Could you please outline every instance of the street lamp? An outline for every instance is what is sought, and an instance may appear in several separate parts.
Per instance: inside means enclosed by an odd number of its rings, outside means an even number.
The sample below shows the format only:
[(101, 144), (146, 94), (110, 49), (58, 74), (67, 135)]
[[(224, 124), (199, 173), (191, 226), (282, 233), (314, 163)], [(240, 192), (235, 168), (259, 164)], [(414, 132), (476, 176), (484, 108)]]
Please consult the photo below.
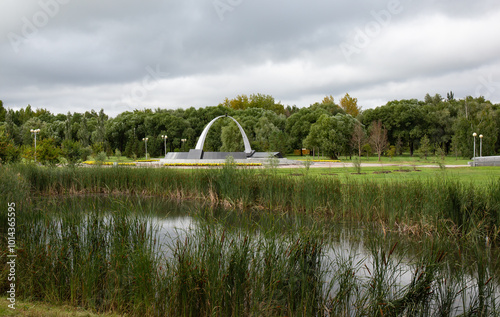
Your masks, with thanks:
[(474, 146), (473, 150), (474, 150), (473, 154), (473, 158), (475, 158), (476, 151), (475, 153), (476, 145), (476, 139), (477, 133), (474, 132), (473, 134), (474, 140)]
[(479, 135), (480, 141), (480, 157), (482, 157), (482, 143), (483, 135), (481, 135), (483, 134)]
[(182, 147), (184, 151), (184, 143), (188, 140), (184, 138), (185, 139), (181, 139), (182, 143)]
[(167, 153), (166, 150), (166, 141), (168, 138), (168, 136), (166, 135), (161, 135), (162, 139), (164, 139), (164, 144), (165, 154), (165, 158)]
[(39, 134), (40, 130), (41, 129), (31, 129), (30, 132), (34, 134), (35, 150), (34, 157), (35, 155), (35, 163), (36, 161), (36, 136), (38, 132)]
[(147, 137), (142, 139), (144, 142), (145, 140), (145, 147), (146, 157), (146, 161), (148, 158), (147, 148), (147, 144), (148, 138)]

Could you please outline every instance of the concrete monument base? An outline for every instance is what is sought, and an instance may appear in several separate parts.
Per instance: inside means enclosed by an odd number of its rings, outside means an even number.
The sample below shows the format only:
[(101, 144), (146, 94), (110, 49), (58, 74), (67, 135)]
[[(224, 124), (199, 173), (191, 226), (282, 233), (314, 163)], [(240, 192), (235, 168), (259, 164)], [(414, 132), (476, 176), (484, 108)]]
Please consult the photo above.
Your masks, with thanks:
[(483, 157), (475, 157), (472, 162), (468, 162), (469, 165), (472, 166), (500, 166), (500, 156), (487, 156)]

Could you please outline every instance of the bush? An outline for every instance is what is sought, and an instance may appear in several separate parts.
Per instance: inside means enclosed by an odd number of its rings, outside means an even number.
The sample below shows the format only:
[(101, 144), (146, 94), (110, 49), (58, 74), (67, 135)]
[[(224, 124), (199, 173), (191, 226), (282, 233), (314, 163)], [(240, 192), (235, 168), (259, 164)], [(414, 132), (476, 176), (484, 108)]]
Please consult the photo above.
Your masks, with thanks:
[(88, 158), (92, 153), (92, 148), (89, 146), (82, 148), (81, 153), (81, 157), (80, 157), (82, 161), (84, 161), (88, 160)]
[(39, 146), (37, 147), (36, 156), (41, 163), (45, 165), (56, 165), (59, 161), (59, 156), (61, 156), (61, 150), (57, 147), (56, 147), (54, 139), (50, 138), (49, 139), (45, 139), (41, 141)]
[(83, 148), (80, 142), (79, 141), (65, 140), (62, 144), (62, 153), (68, 164), (73, 165), (79, 162), (82, 158)]
[(396, 147), (392, 145), (391, 145), (388, 151), (387, 150), (387, 154), (391, 159), (392, 160), (394, 156), (395, 156), (397, 151), (396, 152)]
[(357, 174), (361, 174), (361, 158), (359, 157), (354, 157), (352, 161), (353, 163), (353, 167), (354, 167)]
[(18, 161), (20, 158), (20, 152), (19, 148), (14, 145), (12, 141), (0, 140), (0, 163), (9, 163)]
[(99, 153), (104, 151), (104, 146), (103, 142), (98, 142), (93, 144), (92, 145), (92, 152), (94, 155), (98, 155)]
[(118, 161), (120, 161), (122, 155), (121, 151), (117, 148), (116, 150), (115, 148), (115, 155)]
[(107, 157), (106, 153), (103, 151), (99, 153), (98, 153), (95, 158), (95, 160), (98, 164), (99, 165), (100, 165), (106, 161)]

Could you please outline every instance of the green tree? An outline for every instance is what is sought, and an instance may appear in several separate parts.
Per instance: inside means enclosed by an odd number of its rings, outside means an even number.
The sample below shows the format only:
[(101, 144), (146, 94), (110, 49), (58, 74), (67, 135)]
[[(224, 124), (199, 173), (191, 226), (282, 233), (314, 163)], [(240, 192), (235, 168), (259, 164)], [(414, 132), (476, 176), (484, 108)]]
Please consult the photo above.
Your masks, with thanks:
[[(460, 105), (459, 115), (453, 125), (454, 134), (453, 139), (456, 151), (467, 157), (473, 157), (473, 141), (474, 143), (473, 133), (481, 134), (484, 136), (483, 141), (483, 156), (491, 155), (495, 155), (495, 145), (498, 139), (499, 129), (497, 123), (499, 121), (498, 114), (491, 102), (487, 101), (482, 97), (478, 98), (467, 97), (465, 100), (460, 100), (459, 107)], [(476, 142), (479, 142), (479, 138), (476, 138)]]
[(220, 149), (222, 152), (234, 152), (243, 151), (243, 142), (241, 134), (237, 125), (233, 122), (232, 122), (222, 128), (221, 137), (222, 145)]
[(90, 134), (88, 128), (87, 124), (87, 120), (86, 115), (83, 115), (82, 122), (81, 120), (80, 128), (78, 131), (77, 136), (79, 139), (81, 143), (81, 145), (85, 147), (89, 145)]
[(388, 142), (394, 144), (397, 142), (398, 138), (402, 140), (403, 144), (407, 145), (410, 151), (410, 155), (413, 155), (415, 144), (423, 135), (428, 126), (426, 118), (428, 118), (425, 113), (423, 103), (415, 99), (409, 100), (392, 101), (383, 106), (363, 111), (363, 125), (368, 126), (375, 121), (381, 121), (387, 131)]
[(425, 159), (429, 156), (432, 150), (431, 144), (429, 139), (426, 134), (421, 138), (420, 142), (420, 146), (418, 152), (421, 157)]
[(318, 120), (321, 115), (325, 114), (329, 114), (327, 110), (319, 106), (319, 105), (313, 105), (308, 108), (302, 108), (296, 113), (292, 115), (287, 119), (286, 124), (285, 130), (289, 137), (289, 144), (292, 149), (302, 149), (304, 146), (303, 142), (310, 132), (311, 126)]
[(93, 135), (93, 142), (96, 143), (101, 142), (105, 142), (106, 130), (105, 125), (107, 120), (107, 116), (105, 114), (103, 109), (101, 109), (97, 117), (97, 125), (95, 131)]
[(65, 139), (67, 140), (71, 140), (73, 139), (72, 132), (72, 117), (71, 112), (68, 112), (67, 117), (65, 123)]
[(4, 108), (3, 104), (3, 102), (1, 99), (0, 101), (0, 122), (5, 121), (5, 116), (7, 112), (8, 111)]
[(54, 165), (59, 162), (59, 158), (61, 154), (61, 150), (57, 147), (54, 140), (50, 138), (48, 138), (40, 141), (39, 145), (37, 145), (37, 152), (36, 156), (38, 161), (45, 165)]
[(73, 165), (77, 163), (82, 159), (83, 149), (82, 144), (78, 141), (68, 140), (64, 140), (62, 143), (61, 152), (62, 154), (67, 160), (70, 165)]
[(291, 152), (291, 150), (288, 144), (287, 139), (288, 138), (285, 132), (281, 131), (273, 131), (271, 136), (270, 139), (270, 143), (269, 150), (272, 151), (276, 151), (281, 153), (284, 155)]
[(14, 110), (10, 109), (6, 112), (5, 117), (5, 129), (6, 137), (12, 140), (16, 144), (21, 144), (22, 140), (19, 127), (16, 125), (13, 119), (15, 115)]
[(15, 145), (12, 139), (8, 138), (9, 137), (5, 134), (4, 129), (0, 129), (0, 163), (9, 163), (18, 161), (20, 158), (20, 152), (19, 148)]
[(257, 145), (259, 151), (269, 151), (271, 148), (271, 141), (275, 133), (279, 132), (279, 130), (266, 116), (262, 116), (257, 123), (255, 127), (255, 142)]
[(358, 121), (349, 115), (338, 114), (335, 116), (330, 116), (324, 113), (311, 127), (310, 132), (304, 141), (304, 144), (309, 148), (319, 147), (325, 154), (332, 158), (336, 158), (342, 153), (346, 154), (350, 152), (350, 142), (355, 124)]

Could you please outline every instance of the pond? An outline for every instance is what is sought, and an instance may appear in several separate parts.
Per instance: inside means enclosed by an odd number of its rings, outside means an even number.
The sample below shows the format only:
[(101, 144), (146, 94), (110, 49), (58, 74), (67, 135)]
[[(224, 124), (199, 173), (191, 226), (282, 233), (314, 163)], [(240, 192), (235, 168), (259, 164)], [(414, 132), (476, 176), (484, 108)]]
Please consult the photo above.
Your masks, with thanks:
[(262, 315), (381, 316), (392, 315), (453, 316), (467, 314), (497, 315), (499, 307), (499, 252), (483, 238), (463, 240), (445, 237), (401, 235), (384, 229), (376, 224), (350, 223), (335, 223), (326, 218), (257, 209), (241, 210), (186, 201), (178, 202), (155, 197), (99, 196), (38, 198), (31, 212), (24, 213), (18, 221), (20, 246), (19, 259), (22, 284), (19, 293), (30, 298), (68, 303), (101, 311), (113, 310), (134, 315)]

